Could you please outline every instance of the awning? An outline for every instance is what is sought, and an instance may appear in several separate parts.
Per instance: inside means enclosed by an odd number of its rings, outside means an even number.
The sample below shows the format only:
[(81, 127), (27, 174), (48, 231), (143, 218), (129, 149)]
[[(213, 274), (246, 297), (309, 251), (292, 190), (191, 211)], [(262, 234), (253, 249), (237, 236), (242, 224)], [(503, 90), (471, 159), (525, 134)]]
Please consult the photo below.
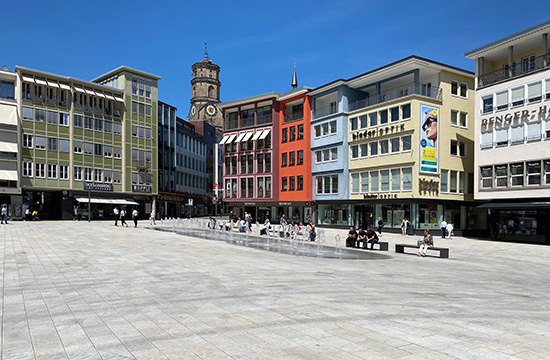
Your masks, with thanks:
[(124, 99), (116, 95), (114, 97), (116, 101), (123, 102), (124, 102)]
[(47, 80), (47, 85), (51, 87), (54, 87), (59, 88), (59, 85), (57, 84), (58, 83), (50, 80)]
[(34, 78), (27, 76), (23, 75), (22, 77), (23, 81), (28, 82), (34, 83), (34, 81), (35, 83)]
[(59, 84), (61, 88), (66, 90), (70, 90), (71, 88), (70, 86), (62, 83)]
[(237, 134), (232, 134), (234, 135), (230, 135), (229, 139), (227, 140), (225, 144), (229, 144), (235, 139), (236, 135)]
[(254, 141), (258, 139), (260, 137), (263, 132), (263, 130), (258, 130), (254, 135), (252, 139)]
[(96, 91), (96, 95), (100, 97), (105, 98), (105, 95), (102, 93)]
[(80, 87), (76, 86), (74, 86), (76, 91), (78, 92), (85, 93), (84, 89)]
[(5, 106), (1, 106), (0, 109), (0, 122), (5, 125), (9, 125), (16, 126), (18, 125), (17, 116), (17, 110), (16, 106), (7, 105)]
[(235, 141), (236, 142), (241, 142), (241, 141), (245, 135), (245, 133), (243, 133), (239, 134), (239, 135)]
[(264, 130), (262, 134), (259, 138), (261, 140), (265, 139), (270, 132), (272, 130), (268, 129), (266, 130)]
[(17, 170), (0, 170), (0, 179), (3, 180), (17, 181), (18, 179), (18, 175)]
[(109, 99), (114, 101), (115, 99), (112, 95), (108, 94), (104, 95)]
[(15, 143), (6, 142), (4, 141), (0, 141), (0, 152), (18, 153), (18, 145)]
[(95, 92), (91, 90), (88, 89), (84, 89), (87, 94), (90, 95), (95, 96)]
[(225, 144), (225, 143), (228, 139), (230, 137), (229, 135), (225, 135), (222, 140), (221, 140), (219, 144), (221, 145)]
[(250, 132), (246, 133), (245, 137), (241, 140), (243, 142), (247, 142), (252, 136), (253, 132)]
[(479, 209), (512, 209), (516, 210), (529, 209), (550, 209), (550, 202), (518, 202), (516, 203), (486, 203), (476, 207)]
[(38, 84), (47, 86), (47, 85), (46, 81), (39, 79), (35, 79), (36, 83)]
[[(136, 202), (131, 200), (119, 199), (96, 198), (91, 197), (89, 202), (93, 204), (93, 203), (100, 204), (106, 204), (125, 205), (140, 205)], [(86, 197), (78, 197), (74, 199), (80, 203), (88, 203), (88, 198)]]

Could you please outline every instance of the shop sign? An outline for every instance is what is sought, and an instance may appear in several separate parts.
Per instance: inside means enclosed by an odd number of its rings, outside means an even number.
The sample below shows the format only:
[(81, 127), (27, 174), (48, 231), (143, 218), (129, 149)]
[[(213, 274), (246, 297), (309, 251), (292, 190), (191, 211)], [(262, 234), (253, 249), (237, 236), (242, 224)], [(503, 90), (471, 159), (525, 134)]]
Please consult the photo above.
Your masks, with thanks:
[(431, 180), (427, 180), (419, 177), (419, 181), (418, 186), (420, 195), (434, 195), (438, 196), (439, 194), (439, 182), (432, 179)]
[(364, 199), (390, 199), (399, 197), (397, 195), (397, 194), (365, 194), (363, 195)]
[(150, 193), (152, 192), (152, 188), (151, 185), (139, 185), (133, 184), (132, 187), (132, 192), (145, 193)]
[(390, 134), (394, 134), (396, 133), (405, 131), (405, 127), (404, 123), (399, 125), (393, 125), (379, 128), (379, 129), (354, 132), (352, 135), (353, 141), (373, 138)]
[(293, 204), (290, 202), (279, 202), (279, 206), (290, 206)]
[(535, 106), (528, 107), (524, 110), (505, 112), (498, 115), (487, 117), (481, 119), (481, 126), (482, 131), (489, 131), (494, 128), (496, 129), (507, 128), (513, 125), (518, 125), (521, 123), (533, 120), (537, 121), (542, 120), (550, 120), (550, 111), (546, 105), (540, 106), (539, 107)]
[(113, 185), (110, 183), (102, 183), (86, 182), (85, 180), (84, 185), (84, 190), (101, 191), (113, 191)]
[(245, 202), (244, 205), (247, 206), (256, 206), (256, 203), (254, 202)]
[(182, 196), (166, 194), (160, 194), (157, 196), (157, 200), (162, 201), (181, 202), (185, 202), (185, 198)]

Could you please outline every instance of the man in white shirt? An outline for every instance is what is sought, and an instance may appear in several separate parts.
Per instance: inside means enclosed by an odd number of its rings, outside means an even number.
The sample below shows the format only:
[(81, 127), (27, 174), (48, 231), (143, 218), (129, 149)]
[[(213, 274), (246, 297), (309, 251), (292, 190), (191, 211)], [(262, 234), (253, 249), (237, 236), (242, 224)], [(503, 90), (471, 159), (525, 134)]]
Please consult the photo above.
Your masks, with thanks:
[(115, 220), (115, 222), (114, 226), (117, 226), (118, 221), (119, 217), (119, 211), (117, 207), (115, 207), (113, 211), (114, 216)]
[(442, 233), (442, 238), (445, 238), (447, 234), (447, 229), (446, 231), (447, 226), (447, 223), (445, 219), (442, 220), (444, 221), (442, 221), (440, 226)]

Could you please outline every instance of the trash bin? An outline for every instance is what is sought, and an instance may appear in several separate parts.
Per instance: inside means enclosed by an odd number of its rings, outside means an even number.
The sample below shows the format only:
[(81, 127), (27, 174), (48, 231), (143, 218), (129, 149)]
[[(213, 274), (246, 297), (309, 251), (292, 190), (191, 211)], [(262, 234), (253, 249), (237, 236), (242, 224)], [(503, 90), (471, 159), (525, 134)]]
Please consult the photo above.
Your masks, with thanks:
[(407, 235), (415, 235), (415, 230), (413, 224), (409, 223), (407, 227)]

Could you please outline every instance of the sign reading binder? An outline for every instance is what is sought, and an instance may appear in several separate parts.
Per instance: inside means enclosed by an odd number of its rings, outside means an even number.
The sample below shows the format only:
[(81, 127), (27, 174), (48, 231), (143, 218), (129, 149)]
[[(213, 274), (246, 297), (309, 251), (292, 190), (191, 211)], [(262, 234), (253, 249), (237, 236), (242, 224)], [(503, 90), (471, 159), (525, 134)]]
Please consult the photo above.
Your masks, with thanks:
[(422, 132), (420, 138), (420, 173), (438, 174), (438, 152), (439, 108), (426, 105), (421, 105), (420, 123)]

